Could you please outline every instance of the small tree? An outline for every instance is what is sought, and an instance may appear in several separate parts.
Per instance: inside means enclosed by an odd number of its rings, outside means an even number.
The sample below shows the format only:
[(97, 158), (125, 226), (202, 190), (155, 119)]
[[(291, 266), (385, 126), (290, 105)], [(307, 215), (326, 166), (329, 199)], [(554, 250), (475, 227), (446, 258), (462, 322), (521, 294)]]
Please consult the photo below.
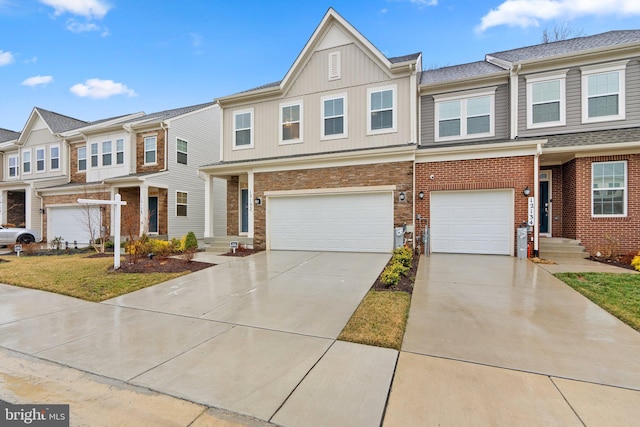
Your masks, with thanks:
[(194, 233), (191, 231), (186, 234), (185, 240), (183, 254), (184, 259), (188, 262), (192, 261), (196, 252), (198, 248), (198, 244), (197, 239)]
[(581, 29), (574, 29), (569, 26), (568, 22), (561, 23), (563, 24), (555, 25), (552, 29), (544, 28), (542, 35), (542, 43), (548, 43), (565, 40), (584, 36), (584, 31)]

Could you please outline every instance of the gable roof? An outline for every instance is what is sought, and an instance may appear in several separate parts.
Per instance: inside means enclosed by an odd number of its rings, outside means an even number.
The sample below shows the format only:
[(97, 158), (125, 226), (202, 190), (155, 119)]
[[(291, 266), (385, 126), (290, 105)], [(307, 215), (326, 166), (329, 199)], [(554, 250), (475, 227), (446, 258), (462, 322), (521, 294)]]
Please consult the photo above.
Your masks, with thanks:
[(555, 56), (592, 50), (600, 48), (640, 42), (640, 30), (617, 30), (594, 35), (547, 43), (519, 48), (490, 54), (486, 57), (496, 58), (510, 63)]
[(168, 110), (148, 114), (121, 122), (124, 124), (144, 124), (159, 123), (205, 108), (215, 105), (216, 101), (209, 102)]
[(5, 142), (16, 140), (19, 138), (20, 134), (21, 133), (1, 128), (0, 129), (0, 143)]
[(507, 71), (503, 68), (485, 61), (478, 61), (470, 63), (452, 66), (444, 67), (436, 69), (423, 71), (420, 78), (420, 84), (431, 84), (463, 79)]
[(33, 108), (46, 123), (52, 133), (56, 134), (87, 125), (88, 122), (69, 117), (37, 107)]

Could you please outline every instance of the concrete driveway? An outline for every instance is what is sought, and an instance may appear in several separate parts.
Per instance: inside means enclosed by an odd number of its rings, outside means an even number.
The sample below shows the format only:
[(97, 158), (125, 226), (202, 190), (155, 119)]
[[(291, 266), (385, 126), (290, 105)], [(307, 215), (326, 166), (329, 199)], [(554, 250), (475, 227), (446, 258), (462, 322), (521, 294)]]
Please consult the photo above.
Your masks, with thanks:
[(640, 334), (600, 308), (535, 264), (511, 257), (435, 254), (422, 259), (413, 295), (408, 323), (385, 417), (386, 425), (634, 425), (640, 416)]
[(381, 421), (397, 358), (398, 351), (334, 341), (390, 257), (386, 254), (295, 252), (263, 252), (246, 258), (215, 257), (223, 264), (98, 304), (44, 292), (0, 285), (0, 346), (75, 368), (199, 403), (286, 425), (378, 425)]

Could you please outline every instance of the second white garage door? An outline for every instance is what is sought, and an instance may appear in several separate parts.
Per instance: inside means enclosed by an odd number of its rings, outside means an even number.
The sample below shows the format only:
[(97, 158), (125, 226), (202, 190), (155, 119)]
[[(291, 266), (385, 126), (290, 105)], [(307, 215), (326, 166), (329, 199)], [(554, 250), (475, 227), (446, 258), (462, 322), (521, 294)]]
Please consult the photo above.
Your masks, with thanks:
[(67, 241), (72, 248), (75, 240), (79, 247), (84, 247), (89, 246), (91, 233), (89, 228), (90, 224), (93, 230), (93, 235), (97, 238), (101, 235), (99, 234), (100, 220), (100, 210), (98, 206), (59, 206), (47, 208), (47, 241), (51, 242), (54, 238), (62, 237), (63, 242)]
[(512, 255), (514, 242), (514, 225), (513, 213), (514, 209), (513, 190), (491, 190), (489, 191), (437, 191), (431, 192), (431, 247), (433, 252), (481, 254), (491, 254)]
[(270, 249), (277, 250), (347, 251), (356, 252), (391, 252), (393, 247), (393, 192), (378, 192), (376, 193), (350, 193), (276, 197), (269, 197), (267, 201), (267, 236)]

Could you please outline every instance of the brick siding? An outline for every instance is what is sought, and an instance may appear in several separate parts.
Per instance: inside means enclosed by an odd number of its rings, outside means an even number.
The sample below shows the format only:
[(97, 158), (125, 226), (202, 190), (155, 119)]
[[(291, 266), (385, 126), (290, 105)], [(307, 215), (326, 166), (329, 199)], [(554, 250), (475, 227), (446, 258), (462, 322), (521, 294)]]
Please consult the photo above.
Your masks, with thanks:
[(232, 236), (238, 235), (239, 231), (239, 181), (238, 176), (233, 176), (227, 182), (227, 235)]
[[(164, 170), (165, 160), (165, 132), (161, 130), (158, 131), (138, 133), (136, 136), (136, 172), (140, 173), (147, 172), (152, 172)], [(157, 163), (150, 165), (144, 165), (144, 138), (152, 136), (157, 136), (157, 143), (156, 147), (157, 151), (156, 156)]]
[[(78, 146), (72, 146), (70, 150), (70, 182), (77, 183), (86, 183), (86, 171), (78, 172)], [(89, 160), (86, 161), (89, 162)]]

